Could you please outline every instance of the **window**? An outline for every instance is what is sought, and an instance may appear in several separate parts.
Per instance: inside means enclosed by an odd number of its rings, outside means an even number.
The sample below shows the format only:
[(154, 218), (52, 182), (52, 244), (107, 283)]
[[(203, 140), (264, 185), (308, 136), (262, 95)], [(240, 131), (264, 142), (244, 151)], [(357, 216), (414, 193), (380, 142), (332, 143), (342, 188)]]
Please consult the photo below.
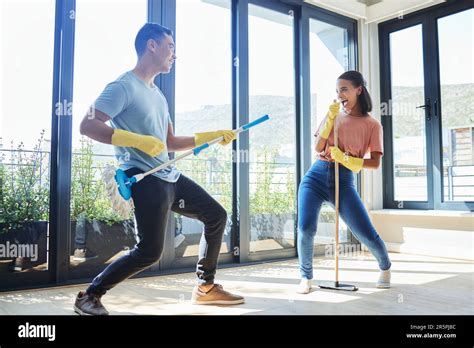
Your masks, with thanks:
[[(336, 87), (336, 80), (344, 71), (349, 70), (348, 43), (348, 30), (310, 17), (310, 61), (311, 83), (311, 128), (314, 132), (325, 117), (329, 106), (337, 96), (335, 91)], [(314, 150), (314, 137), (312, 137), (312, 161), (316, 160), (316, 154)]]
[[(424, 109), (419, 107), (425, 103), (424, 86), (422, 39), (422, 28), (420, 24), (390, 34), (391, 85), (393, 106), (392, 115), (392, 123), (393, 131), (392, 135), (394, 168), (394, 200), (399, 201), (427, 201), (428, 197), (426, 140), (425, 117)], [(406, 54), (408, 48), (410, 55)]]
[[(312, 144), (311, 148), (312, 162), (316, 160), (317, 156), (315, 150), (315, 138), (313, 135), (326, 115), (330, 104), (337, 98), (336, 90), (336, 80), (344, 71), (349, 70), (349, 56), (348, 29), (337, 26), (310, 17), (310, 69), (311, 77), (310, 81), (311, 95), (311, 116)], [(318, 223), (318, 230), (314, 242), (316, 244), (320, 244), (333, 243), (334, 239), (335, 217), (334, 209), (327, 204), (323, 204)], [(347, 228), (341, 218), (340, 225), (340, 242), (350, 241), (350, 235)]]
[(464, 11), (438, 19), (438, 27), (440, 79), (441, 96), (440, 103), (442, 116), (442, 149), (443, 197), (444, 201), (474, 201), (474, 71), (473, 64), (474, 58), (473, 54), (474, 46), (474, 9)]
[(137, 60), (134, 44), (136, 34), (146, 21), (147, 0), (129, 0), (117, 2), (110, 0), (78, 0), (76, 4), (75, 48), (74, 57), (74, 88), (71, 187), (71, 231), (70, 270), (73, 278), (95, 276), (99, 269), (112, 262), (135, 245), (134, 228), (132, 220), (124, 220), (114, 213), (101, 176), (105, 164), (117, 164), (112, 146), (93, 141), (79, 133), (79, 125), (87, 111), (106, 86), (127, 71), (132, 70)]
[[(184, 0), (176, 2), (176, 49), (177, 59), (175, 65), (176, 78), (175, 93), (175, 134), (191, 136), (195, 133), (232, 128), (231, 22), (230, 0), (218, 1)], [(232, 145), (226, 146), (216, 145), (200, 153), (198, 157), (192, 156), (177, 162), (176, 166), (184, 174), (199, 184), (225, 208), (228, 213), (228, 222), (221, 248), (221, 253), (231, 253), (231, 245), (232, 181)], [(197, 256), (204, 226), (200, 221), (175, 214), (175, 259)]]
[(279, 249), (294, 248), (295, 221), (296, 155), (296, 135), (294, 49), (294, 19), (291, 13), (278, 11), (250, 4), (249, 10), (249, 116), (251, 121), (268, 113), (272, 119), (265, 126), (257, 127), (250, 132), (250, 174), (250, 252)]
[(474, 154), (473, 131), (474, 125), (472, 100), (474, 96), (473, 63), (473, 23), (474, 13), (472, 2), (462, 0), (412, 14), (401, 20), (393, 20), (380, 25), (380, 37), (382, 120), (385, 132), (384, 181), (384, 207), (392, 208), (474, 210)]
[[(33, 1), (12, 1), (0, 1), (0, 40), (1, 46), (0, 69), (0, 243), (8, 253), (0, 256), (0, 278), (7, 284), (12, 279), (21, 279), (15, 276), (20, 273), (23, 280), (34, 273), (39, 273), (48, 269), (48, 240), (50, 177), (51, 130), (52, 118), (52, 88), (54, 41), (55, 2), (51, 0)], [(20, 254), (10, 254), (8, 245), (21, 245), (18, 250), (23, 249)]]

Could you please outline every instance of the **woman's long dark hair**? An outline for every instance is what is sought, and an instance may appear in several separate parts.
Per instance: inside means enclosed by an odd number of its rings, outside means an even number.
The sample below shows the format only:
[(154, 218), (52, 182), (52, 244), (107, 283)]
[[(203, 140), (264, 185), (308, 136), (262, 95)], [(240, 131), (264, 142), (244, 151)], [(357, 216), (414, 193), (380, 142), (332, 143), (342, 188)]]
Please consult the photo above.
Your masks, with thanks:
[(357, 71), (352, 70), (350, 71), (346, 71), (337, 78), (350, 81), (353, 86), (357, 88), (358, 87), (362, 87), (362, 91), (358, 98), (358, 103), (360, 107), (363, 116), (372, 110), (372, 101), (369, 93), (366, 88), (366, 84), (364, 79), (361, 73)]

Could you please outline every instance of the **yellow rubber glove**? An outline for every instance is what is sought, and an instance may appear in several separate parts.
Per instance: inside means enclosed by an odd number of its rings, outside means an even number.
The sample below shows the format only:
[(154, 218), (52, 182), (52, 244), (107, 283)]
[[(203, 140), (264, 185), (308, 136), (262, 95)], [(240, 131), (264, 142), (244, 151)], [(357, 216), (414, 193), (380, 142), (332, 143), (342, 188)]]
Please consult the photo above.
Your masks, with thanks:
[(198, 146), (211, 141), (219, 137), (223, 136), (224, 140), (220, 142), (219, 143), (219, 144), (224, 145), (226, 145), (236, 139), (236, 134), (231, 130), (221, 130), (217, 131), (200, 133), (196, 133), (195, 136), (195, 145)]
[(332, 159), (333, 159), (337, 162), (340, 163), (355, 173), (357, 173), (362, 169), (364, 160), (360, 158), (349, 156), (344, 154), (339, 148), (335, 147), (330, 147), (330, 151)]
[(340, 103), (335, 100), (334, 100), (332, 104), (329, 106), (329, 110), (326, 117), (326, 121), (322, 128), (320, 132), (321, 137), (325, 139), (328, 139), (331, 131), (333, 127), (335, 118), (336, 118), (339, 113), (340, 105)]
[(148, 135), (142, 135), (131, 132), (124, 130), (118, 129), (114, 129), (111, 141), (112, 145), (124, 147), (132, 147), (137, 149), (153, 157), (157, 156), (164, 151), (165, 147), (166, 147), (161, 140), (155, 137)]

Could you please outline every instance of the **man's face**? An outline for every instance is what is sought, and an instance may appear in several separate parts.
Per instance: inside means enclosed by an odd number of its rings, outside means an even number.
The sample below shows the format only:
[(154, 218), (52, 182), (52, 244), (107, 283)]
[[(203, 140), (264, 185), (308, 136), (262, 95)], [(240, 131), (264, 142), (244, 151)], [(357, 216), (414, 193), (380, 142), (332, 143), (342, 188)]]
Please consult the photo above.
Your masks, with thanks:
[(159, 73), (170, 73), (171, 69), (174, 62), (177, 58), (175, 54), (175, 46), (173, 38), (169, 35), (166, 35), (158, 41), (153, 40), (153, 48), (152, 52), (153, 56), (153, 60)]

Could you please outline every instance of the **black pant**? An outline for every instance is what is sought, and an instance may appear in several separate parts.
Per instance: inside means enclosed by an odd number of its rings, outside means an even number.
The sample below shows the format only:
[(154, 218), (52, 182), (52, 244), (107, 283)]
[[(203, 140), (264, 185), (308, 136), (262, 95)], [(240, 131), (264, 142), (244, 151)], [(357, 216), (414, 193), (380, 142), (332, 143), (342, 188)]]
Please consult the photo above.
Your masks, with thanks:
[[(150, 175), (132, 186), (132, 196), (135, 208), (135, 213), (138, 242), (129, 254), (123, 256), (116, 260), (95, 278), (87, 290), (88, 293), (103, 294), (124, 280), (143, 270), (159, 260), (162, 254), (164, 244), (166, 228), (170, 210), (188, 217), (198, 219), (204, 223), (205, 227), (199, 248), (199, 257), (196, 270), (199, 284), (213, 284), (223, 235), (227, 220), (227, 214), (224, 208), (202, 188), (182, 174), (176, 183), (169, 183)], [(136, 168), (131, 168), (125, 172), (130, 177), (143, 171)]]

